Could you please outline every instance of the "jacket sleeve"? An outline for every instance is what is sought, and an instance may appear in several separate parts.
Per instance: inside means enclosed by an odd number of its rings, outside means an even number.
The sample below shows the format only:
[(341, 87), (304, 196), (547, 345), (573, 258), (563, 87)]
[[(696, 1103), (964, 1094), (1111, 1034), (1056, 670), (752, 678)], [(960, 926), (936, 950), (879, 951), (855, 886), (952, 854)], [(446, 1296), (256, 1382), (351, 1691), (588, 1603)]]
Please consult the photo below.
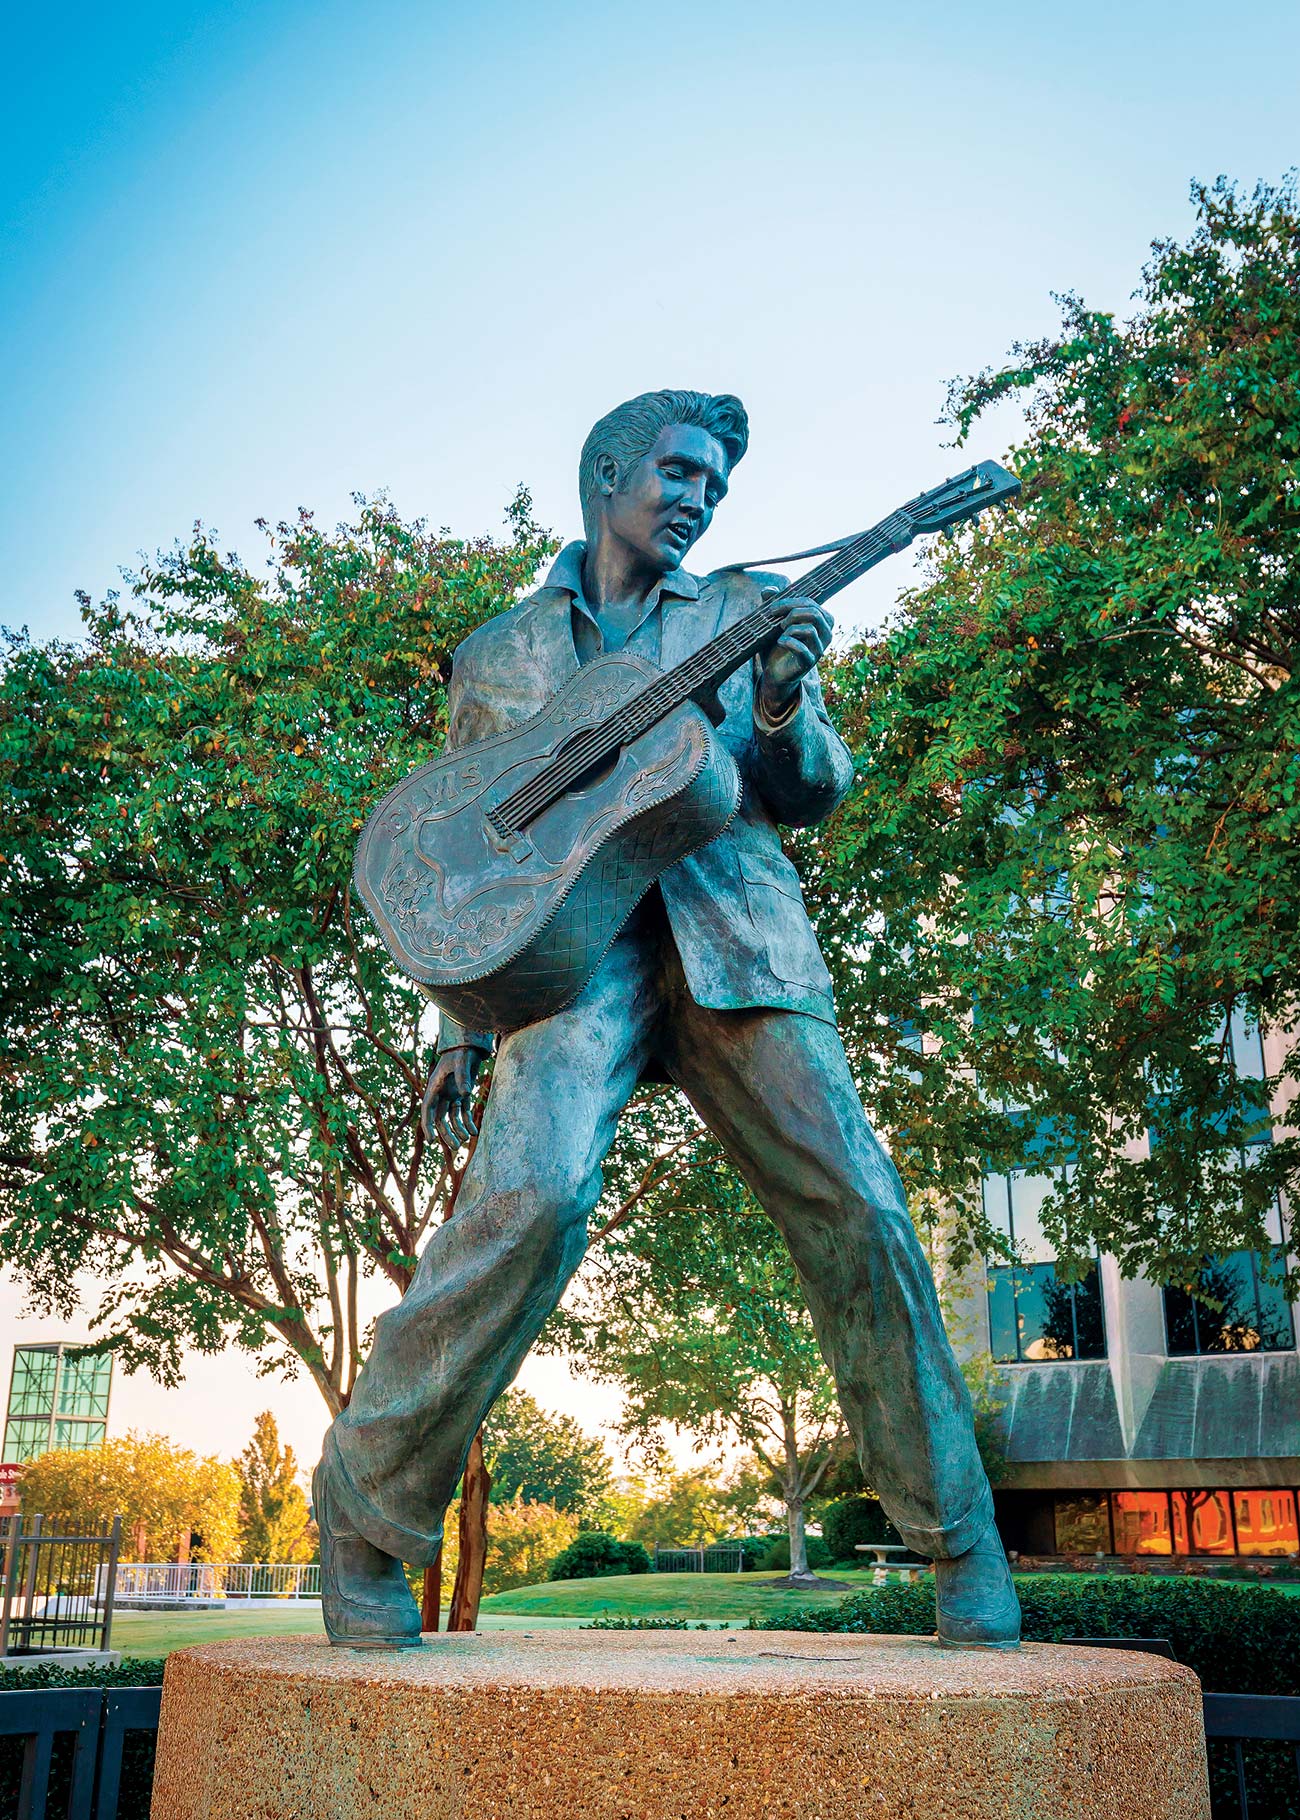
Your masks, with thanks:
[[(448, 687), (448, 732), (445, 750), (453, 750), (500, 731), (497, 721), (478, 679), (472, 635), (457, 650), (453, 658), (452, 673)], [(493, 1032), (467, 1029), (440, 1010), (436, 1053), (440, 1056), (448, 1050), (467, 1045), (491, 1052), (495, 1041)], [(426, 990), (425, 997), (434, 1002)]]
[(854, 769), (852, 756), (830, 721), (815, 670), (804, 677), (799, 697), (779, 722), (769, 721), (762, 708), (759, 692), (760, 664), (756, 658), (753, 673), (754, 758), (751, 775), (754, 786), (763, 797), (778, 822), (793, 826), (812, 825), (826, 818), (846, 796), (852, 784)]

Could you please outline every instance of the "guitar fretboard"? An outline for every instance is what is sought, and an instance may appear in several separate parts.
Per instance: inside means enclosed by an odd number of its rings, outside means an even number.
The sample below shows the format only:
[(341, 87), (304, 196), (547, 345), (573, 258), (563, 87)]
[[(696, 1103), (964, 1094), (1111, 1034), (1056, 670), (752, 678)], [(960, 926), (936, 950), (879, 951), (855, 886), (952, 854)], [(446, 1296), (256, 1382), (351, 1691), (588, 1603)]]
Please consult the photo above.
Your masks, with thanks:
[(638, 691), (605, 721), (578, 734), (551, 763), (494, 808), (487, 817), (503, 840), (515, 835), (584, 775), (615, 756), (621, 748), (649, 730), (677, 708), (717, 685), (765, 647), (784, 618), (791, 598), (810, 598), (820, 605), (892, 553), (903, 549), (916, 535), (907, 513), (899, 511), (847, 543), (835, 554), (703, 646), (701, 650)]

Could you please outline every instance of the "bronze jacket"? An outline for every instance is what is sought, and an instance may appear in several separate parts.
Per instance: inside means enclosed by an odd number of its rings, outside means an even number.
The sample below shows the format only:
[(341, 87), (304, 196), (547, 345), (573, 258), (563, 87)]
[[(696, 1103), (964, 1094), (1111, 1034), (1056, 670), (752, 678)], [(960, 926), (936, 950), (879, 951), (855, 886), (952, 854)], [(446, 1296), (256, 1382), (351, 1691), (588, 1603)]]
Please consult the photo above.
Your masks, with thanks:
[[(737, 762), (744, 788), (739, 813), (724, 833), (662, 873), (659, 884), (690, 992), (700, 1005), (722, 1009), (781, 1007), (834, 1022), (831, 981), (807, 915), (796, 870), (782, 851), (777, 825), (809, 826), (825, 818), (846, 795), (853, 777), (853, 758), (829, 721), (815, 673), (804, 679), (801, 702), (777, 725), (769, 725), (757, 704), (758, 660), (734, 673), (717, 692), (726, 715), (718, 733)], [(571, 554), (566, 550), (545, 586), (476, 630), (456, 649), (449, 691), (449, 749), (494, 735), (533, 716), (577, 672), (572, 589), (551, 584)], [(658, 661), (667, 670), (758, 606), (760, 587), (781, 577), (725, 569), (700, 580), (681, 571), (664, 579)], [(490, 1046), (485, 1033), (465, 1032), (443, 1015), (439, 1049), (467, 1040)]]

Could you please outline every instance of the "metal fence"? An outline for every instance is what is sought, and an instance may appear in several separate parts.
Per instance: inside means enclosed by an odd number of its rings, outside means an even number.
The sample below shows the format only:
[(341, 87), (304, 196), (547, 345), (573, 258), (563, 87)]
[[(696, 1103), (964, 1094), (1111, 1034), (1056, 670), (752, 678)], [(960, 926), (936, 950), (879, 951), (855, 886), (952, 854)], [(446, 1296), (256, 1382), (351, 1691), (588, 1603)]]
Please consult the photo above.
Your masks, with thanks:
[(320, 1597), (320, 1563), (117, 1563), (113, 1586), (115, 1602), (164, 1604), (238, 1599), (312, 1599)]
[[(117, 1820), (123, 1768), (123, 1748), (127, 1732), (157, 1732), (162, 1690), (158, 1687), (40, 1689), (0, 1692), (0, 1739), (20, 1739), (23, 1749), (16, 1790), (3, 1788), (4, 1775), (0, 1768), (0, 1795), (10, 1800), (16, 1791), (16, 1808), (5, 1807), (18, 1820), (46, 1820), (50, 1795), (54, 1792), (65, 1820)], [(56, 1742), (69, 1736), (72, 1760), (56, 1756)]]
[[(1215, 1803), (1216, 1820), (1253, 1820), (1279, 1820), (1279, 1815), (1300, 1814), (1300, 1697), (1207, 1693), (1203, 1695), (1206, 1734), (1213, 1762), (1213, 1744), (1226, 1740), (1231, 1746), (1237, 1808), (1235, 1817), (1225, 1803), (1231, 1795)], [(1291, 1793), (1276, 1789), (1251, 1802), (1246, 1748), (1261, 1744), (1289, 1744), (1296, 1775)], [(1274, 1763), (1272, 1780), (1276, 1786), (1278, 1764)]]
[(738, 1545), (717, 1545), (705, 1548), (662, 1548), (656, 1545), (654, 1556), (655, 1571), (665, 1573), (731, 1573), (744, 1571), (744, 1549)]
[(20, 1514), (0, 1521), (0, 1574), (3, 1578), (3, 1596), (0, 1602), (0, 1655), (28, 1655), (70, 1649), (108, 1649), (121, 1527), (120, 1517), (98, 1535), (61, 1534), (57, 1525), (47, 1530), (43, 1516), (37, 1513), (26, 1527)]

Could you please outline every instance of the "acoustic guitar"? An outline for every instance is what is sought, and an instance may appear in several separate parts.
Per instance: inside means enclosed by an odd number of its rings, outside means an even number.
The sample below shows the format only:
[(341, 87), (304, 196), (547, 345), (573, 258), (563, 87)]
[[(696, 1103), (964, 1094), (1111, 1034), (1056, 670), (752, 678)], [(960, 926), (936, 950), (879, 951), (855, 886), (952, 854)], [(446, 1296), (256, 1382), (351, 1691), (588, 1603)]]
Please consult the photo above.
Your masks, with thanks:
[(625, 650), (590, 661), (534, 718), (491, 738), (444, 753), (389, 790), (370, 815), (358, 840), (354, 880), (393, 959), (448, 1015), (469, 1028), (508, 1031), (557, 1012), (580, 992), (637, 903), (663, 871), (725, 830), (739, 808), (741, 783), (734, 759), (718, 738), (708, 708), (717, 685), (770, 644), (795, 596), (823, 602), (921, 534), (948, 529), (1019, 493), (1019, 480), (995, 462), (982, 462), (916, 498), (861, 535), (804, 554), (835, 553), (667, 672)]

